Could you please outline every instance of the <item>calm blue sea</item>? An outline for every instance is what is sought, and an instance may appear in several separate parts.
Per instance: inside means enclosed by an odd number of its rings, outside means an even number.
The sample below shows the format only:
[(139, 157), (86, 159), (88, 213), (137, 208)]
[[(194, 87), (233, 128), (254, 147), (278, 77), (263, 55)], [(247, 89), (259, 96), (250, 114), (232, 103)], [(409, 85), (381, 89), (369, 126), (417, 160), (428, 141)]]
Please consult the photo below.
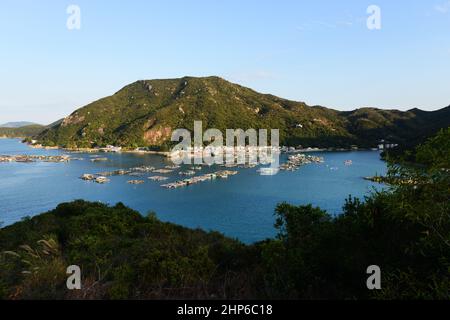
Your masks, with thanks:
[[(150, 211), (156, 212), (159, 219), (179, 224), (187, 227), (218, 231), (247, 243), (253, 242), (274, 236), (276, 232), (273, 226), (275, 205), (284, 201), (294, 204), (306, 204), (311, 203), (324, 209), (333, 214), (339, 214), (346, 198), (350, 195), (362, 197), (380, 186), (363, 179), (362, 177), (385, 173), (386, 167), (377, 151), (360, 151), (356, 152), (318, 152), (313, 154), (325, 157), (325, 164), (313, 164), (301, 167), (297, 172), (282, 172), (274, 176), (260, 176), (256, 169), (236, 169), (240, 173), (226, 180), (217, 180), (170, 191), (159, 186), (165, 182), (155, 182), (142, 178), (147, 181), (142, 185), (130, 185), (125, 182), (137, 178), (126, 176), (111, 177), (111, 182), (103, 185), (83, 181), (78, 178), (85, 173), (96, 173), (144, 165), (160, 168), (171, 163), (163, 157), (154, 155), (122, 154), (101, 154), (109, 161), (92, 163), (88, 154), (72, 154), (72, 156), (85, 158), (83, 161), (73, 161), (69, 163), (0, 163), (0, 220), (6, 225), (16, 222), (25, 216), (32, 216), (53, 209), (58, 203), (79, 199), (94, 201), (100, 201), (111, 204), (121, 202), (145, 214)], [(0, 139), (0, 155), (29, 154), (63, 154), (58, 150), (43, 150), (30, 148), (16, 139)], [(167, 175), (171, 182), (180, 179), (178, 172)], [(344, 166), (344, 160), (353, 160), (353, 166)], [(218, 168), (208, 168), (201, 172), (217, 171)]]

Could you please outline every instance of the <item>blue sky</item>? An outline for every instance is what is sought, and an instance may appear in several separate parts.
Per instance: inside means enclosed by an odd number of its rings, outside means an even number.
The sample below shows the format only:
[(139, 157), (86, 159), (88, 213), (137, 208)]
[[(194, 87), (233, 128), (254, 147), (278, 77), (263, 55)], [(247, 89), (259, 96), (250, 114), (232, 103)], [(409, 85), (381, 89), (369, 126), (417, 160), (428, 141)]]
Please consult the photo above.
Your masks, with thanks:
[[(23, 120), (49, 123), (92, 101), (115, 92), (125, 85), (140, 79), (217, 75), (259, 91), (315, 105), (322, 105), (342, 110), (349, 110), (364, 106), (404, 110), (416, 107), (432, 111), (450, 104), (450, 0), (395, 1), (389, 0), (312, 0), (308, 1), (242, 0), (164, 0), (159, 1), (79, 0), (66, 1), (46, 0), (0, 0), (0, 122)], [(382, 30), (370, 30), (366, 27), (367, 7), (373, 4), (381, 8)], [(73, 3), (81, 8), (81, 29), (69, 31), (66, 26), (68, 15), (65, 10)]]

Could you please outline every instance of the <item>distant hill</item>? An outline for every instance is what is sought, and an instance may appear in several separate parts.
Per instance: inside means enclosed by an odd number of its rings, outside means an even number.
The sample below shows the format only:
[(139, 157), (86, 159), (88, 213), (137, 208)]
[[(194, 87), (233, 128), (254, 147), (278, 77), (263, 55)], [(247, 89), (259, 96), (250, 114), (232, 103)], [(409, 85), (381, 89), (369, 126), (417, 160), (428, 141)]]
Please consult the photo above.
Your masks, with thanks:
[(349, 131), (363, 140), (370, 141), (382, 138), (391, 142), (400, 144), (404, 146), (415, 146), (425, 140), (426, 138), (436, 134), (439, 129), (450, 127), (450, 106), (436, 111), (426, 111), (414, 109), (404, 112), (396, 110), (383, 110), (368, 108), (364, 108), (348, 113), (342, 113), (346, 116), (350, 123)]
[(32, 125), (36, 125), (35, 123), (24, 121), (20, 121), (18, 122), (10, 122), (0, 125), (1, 128), (17, 128)]
[(325, 147), (347, 147), (354, 144), (364, 147), (376, 146), (381, 139), (390, 140), (396, 143), (404, 143), (436, 132), (439, 128), (450, 126), (450, 107), (434, 112), (425, 112), (416, 109), (406, 112), (365, 108), (349, 112), (342, 112), (320, 106), (309, 106), (302, 102), (291, 101), (268, 94), (262, 94), (248, 88), (227, 81), (218, 77), (207, 77), (201, 78), (185, 77), (178, 79), (154, 80), (143, 80), (130, 84), (111, 96), (101, 99), (75, 111), (61, 122), (46, 129), (35, 138), (45, 145), (69, 147), (83, 147), (102, 146), (109, 144), (131, 148), (145, 146), (165, 149), (169, 146), (172, 131), (177, 128), (193, 129), (194, 120), (203, 120), (204, 129), (213, 128), (224, 130), (230, 128), (268, 128), (280, 129), (281, 143), (287, 145), (295, 145)]
[(8, 127), (0, 127), (0, 137), (15, 138), (28, 138), (39, 134), (45, 127), (46, 126), (38, 125), (27, 125), (29, 126), (17, 127), (19, 128), (12, 127), (14, 128)]

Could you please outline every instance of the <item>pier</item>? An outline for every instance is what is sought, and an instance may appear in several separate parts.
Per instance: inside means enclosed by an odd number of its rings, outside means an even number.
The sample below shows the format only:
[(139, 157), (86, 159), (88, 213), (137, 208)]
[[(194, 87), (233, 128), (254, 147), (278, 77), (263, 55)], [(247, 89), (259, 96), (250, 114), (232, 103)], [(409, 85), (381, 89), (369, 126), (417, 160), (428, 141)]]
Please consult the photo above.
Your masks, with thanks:
[(223, 171), (219, 171), (198, 176), (187, 179), (177, 181), (172, 183), (164, 184), (160, 187), (163, 187), (169, 189), (173, 189), (183, 187), (200, 183), (213, 180), (217, 178), (226, 179), (230, 176), (233, 176), (239, 173), (237, 171), (221, 170)]
[(53, 162), (57, 163), (64, 162), (68, 162), (73, 159), (66, 155), (51, 156), (37, 155), (12, 155), (14, 156), (6, 155), (0, 155), (0, 162), (19, 162), (23, 163), (40, 162)]

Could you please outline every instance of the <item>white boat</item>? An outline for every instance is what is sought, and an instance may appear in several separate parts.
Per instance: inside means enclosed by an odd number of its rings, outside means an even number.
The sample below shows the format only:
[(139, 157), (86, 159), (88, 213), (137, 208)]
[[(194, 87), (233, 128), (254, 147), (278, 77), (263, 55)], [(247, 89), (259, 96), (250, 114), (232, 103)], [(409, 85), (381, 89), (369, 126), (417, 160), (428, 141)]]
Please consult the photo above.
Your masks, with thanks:
[(102, 184), (106, 183), (110, 181), (107, 177), (103, 176), (100, 176), (96, 178), (95, 181), (97, 183)]
[(257, 171), (263, 176), (270, 176), (278, 174), (279, 170), (279, 168), (262, 168)]

